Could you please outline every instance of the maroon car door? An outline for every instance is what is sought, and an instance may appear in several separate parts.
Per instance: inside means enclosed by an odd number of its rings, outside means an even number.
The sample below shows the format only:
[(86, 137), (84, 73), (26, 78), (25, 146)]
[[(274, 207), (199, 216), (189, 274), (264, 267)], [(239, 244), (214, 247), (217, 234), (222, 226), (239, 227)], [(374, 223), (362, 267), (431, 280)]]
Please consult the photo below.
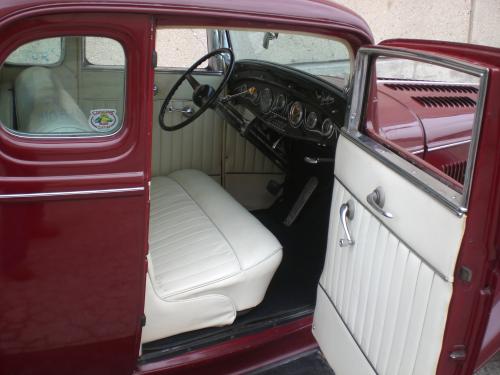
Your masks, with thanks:
[[(440, 42), (395, 40), (359, 50), (353, 82), (350, 114), (340, 135), (336, 150), (334, 185), (326, 260), (318, 288), (313, 328), (313, 333), (335, 374), (471, 374), (479, 351), (492, 294), (491, 266), (495, 256), (499, 218), (500, 114), (498, 104), (500, 93), (500, 50), (491, 48)], [(432, 164), (424, 156), (435, 151), (446, 151), (448, 158), (458, 160), (456, 170)], [(408, 111), (415, 103), (431, 113), (424, 125), (414, 111)], [(439, 144), (429, 147), (421, 130), (427, 126), (423, 134), (430, 134), (429, 126)], [(457, 159), (458, 148), (467, 145), (465, 161)], [(390, 88), (396, 100), (387, 105), (384, 96)], [(382, 132), (374, 132), (381, 120), (386, 122)]]
[(154, 39), (150, 17), (146, 15), (107, 14), (105, 9), (99, 12), (33, 16), (17, 13), (2, 21), (0, 28), (1, 103), (7, 114), (1, 118), (0, 137), (0, 373), (9, 375), (33, 373), (56, 374), (117, 374), (132, 373), (138, 357), (144, 297), (145, 261), (149, 207), (149, 152), (152, 117), (152, 53)]

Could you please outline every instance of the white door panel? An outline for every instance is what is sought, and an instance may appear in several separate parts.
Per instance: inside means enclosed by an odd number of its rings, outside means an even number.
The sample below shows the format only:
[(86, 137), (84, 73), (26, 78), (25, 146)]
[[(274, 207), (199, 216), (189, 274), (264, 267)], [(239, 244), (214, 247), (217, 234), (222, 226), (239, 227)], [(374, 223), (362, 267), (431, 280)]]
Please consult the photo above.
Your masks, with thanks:
[[(348, 139), (341, 135), (337, 148), (334, 186), (327, 253), (320, 283), (314, 321), (314, 334), (336, 374), (434, 374), (438, 362), (446, 321), (447, 312), (452, 293), (453, 270), (460, 245), (465, 219), (459, 217)], [(351, 200), (354, 204), (354, 218), (347, 222), (355, 244), (347, 247), (339, 247), (339, 240), (347, 237), (339, 219), (341, 205)], [(367, 203), (366, 196), (379, 186), (384, 190), (386, 202), (383, 208), (395, 215), (392, 219), (384, 218)], [(333, 333), (347, 331), (349, 335)]]
[[(427, 262), (447, 280), (452, 281), (454, 269), (464, 230), (466, 219), (465, 215), (460, 217), (443, 205), (432, 198), (425, 192), (388, 167), (343, 136), (339, 138), (336, 156), (335, 175), (349, 191), (353, 193), (375, 216), (382, 220), (387, 227), (410, 246), (412, 250)], [(391, 219), (385, 218), (375, 212), (373, 208), (367, 204), (366, 197), (378, 186), (382, 187), (385, 193), (385, 204), (384, 209), (392, 213), (395, 217)]]

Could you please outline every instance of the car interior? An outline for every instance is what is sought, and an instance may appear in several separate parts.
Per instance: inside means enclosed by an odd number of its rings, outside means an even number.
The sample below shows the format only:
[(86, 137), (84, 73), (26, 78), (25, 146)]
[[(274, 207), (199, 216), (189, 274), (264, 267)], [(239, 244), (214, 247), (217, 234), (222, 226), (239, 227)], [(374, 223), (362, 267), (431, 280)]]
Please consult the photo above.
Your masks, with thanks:
[[(341, 128), (346, 122), (348, 89), (354, 67), (352, 53), (343, 41), (282, 32), (235, 30), (183, 30), (198, 43), (200, 35), (206, 38), (192, 56), (184, 56), (186, 64), (172, 67), (164, 47), (174, 29), (158, 28), (157, 36), (152, 147), (148, 269), (145, 297), (145, 324), (142, 330), (141, 361), (145, 362), (174, 355), (293, 320), (313, 313), (327, 251), (330, 214), (334, 185), (335, 154)], [(118, 131), (127, 113), (124, 103), (126, 76), (126, 60), (119, 44), (106, 38), (88, 37), (64, 37), (49, 43), (60, 52), (46, 53), (47, 46), (30, 47), (25, 54), (32, 62), (22, 62), (23, 52), (17, 52), (0, 69), (0, 120), (12, 133), (42, 136), (105, 136)], [(336, 180), (335, 189), (345, 189)], [(297, 47), (290, 55), (290, 43)], [(342, 190), (343, 197), (352, 193)]]

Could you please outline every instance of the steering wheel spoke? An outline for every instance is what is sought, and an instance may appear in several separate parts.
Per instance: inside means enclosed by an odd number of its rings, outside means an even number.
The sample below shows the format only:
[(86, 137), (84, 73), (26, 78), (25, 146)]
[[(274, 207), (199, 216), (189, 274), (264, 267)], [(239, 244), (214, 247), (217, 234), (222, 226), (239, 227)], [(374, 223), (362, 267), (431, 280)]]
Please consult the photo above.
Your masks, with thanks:
[[(178, 130), (188, 125), (195, 120), (204, 112), (209, 108), (216, 109), (216, 101), (224, 88), (228, 82), (234, 67), (234, 55), (231, 49), (225, 48), (221, 48), (216, 50), (212, 51), (205, 55), (193, 64), (177, 81), (172, 87), (165, 99), (160, 110), (159, 119), (160, 127), (166, 131), (173, 131)], [(200, 108), (185, 120), (175, 125), (166, 125), (165, 114), (169, 104), (172, 100), (175, 93), (186, 79), (193, 90), (193, 103)], [(214, 56), (224, 54), (229, 56), (229, 63), (219, 86), (215, 90), (211, 85), (202, 84), (192, 75), (193, 71), (205, 61)]]
[(190, 73), (186, 75), (186, 79), (194, 91), (195, 90), (200, 86), (200, 83), (195, 79), (191, 73)]

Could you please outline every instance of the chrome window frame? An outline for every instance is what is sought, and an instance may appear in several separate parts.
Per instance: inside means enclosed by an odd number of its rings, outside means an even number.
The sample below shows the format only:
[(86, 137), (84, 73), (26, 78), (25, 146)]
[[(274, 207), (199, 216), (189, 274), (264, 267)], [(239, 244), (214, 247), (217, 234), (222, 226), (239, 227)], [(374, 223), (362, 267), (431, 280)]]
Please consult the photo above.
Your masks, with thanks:
[[(467, 213), (476, 156), (483, 115), (489, 72), (487, 68), (457, 60), (436, 55), (394, 48), (382, 47), (363, 47), (359, 49), (356, 61), (354, 78), (351, 88), (352, 95), (346, 117), (346, 125), (341, 132), (352, 141), (359, 145), (369, 153), (455, 212), (459, 217)], [(431, 64), (451, 69), (472, 75), (479, 79), (479, 88), (477, 104), (472, 131), (471, 141), (462, 193), (456, 190), (428, 172), (416, 166), (409, 161), (359, 131), (364, 117), (367, 94), (371, 80), (371, 63), (373, 58), (378, 56), (407, 59)]]

